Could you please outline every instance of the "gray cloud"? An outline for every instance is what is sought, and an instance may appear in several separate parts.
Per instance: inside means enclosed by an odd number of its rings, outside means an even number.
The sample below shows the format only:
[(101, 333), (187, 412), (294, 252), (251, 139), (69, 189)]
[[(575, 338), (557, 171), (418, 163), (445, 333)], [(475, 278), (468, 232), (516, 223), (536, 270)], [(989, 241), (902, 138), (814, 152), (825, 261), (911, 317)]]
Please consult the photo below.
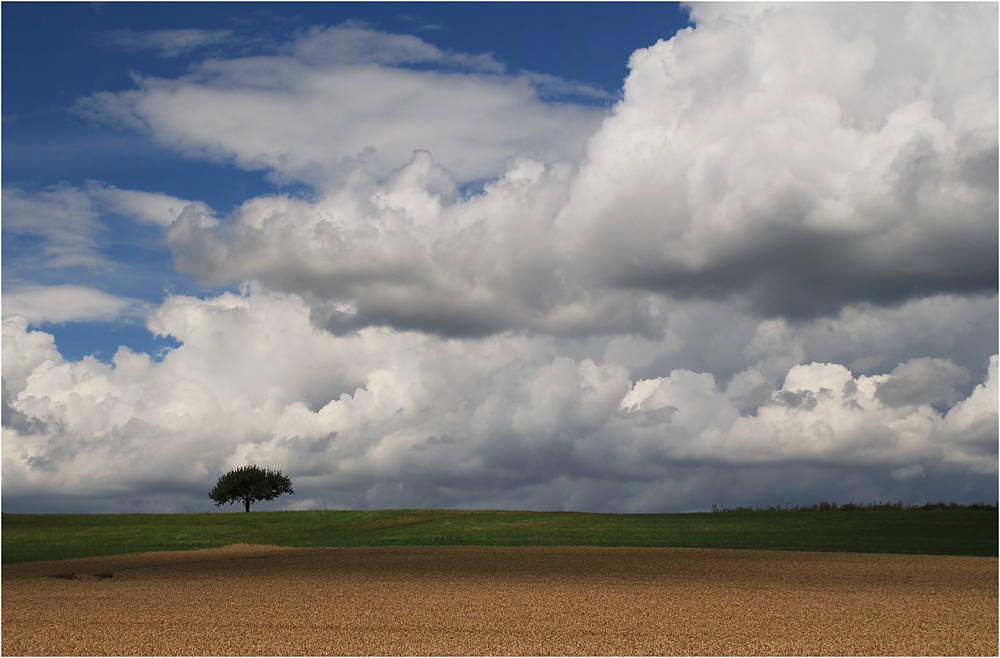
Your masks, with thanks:
[(895, 368), (888, 378), (877, 385), (874, 397), (888, 406), (898, 406), (942, 403), (953, 404), (960, 396), (955, 387), (969, 381), (969, 374), (966, 369), (946, 360), (925, 358), (911, 360)]
[[(36, 418), (32, 418), (14, 408), (13, 403), (13, 398), (8, 389), (6, 384), (6, 380), (0, 380), (0, 387), (2, 387), (2, 426), (7, 427), (20, 434), (44, 433), (46, 430), (45, 424)], [(34, 465), (28, 464), (30, 469)]]

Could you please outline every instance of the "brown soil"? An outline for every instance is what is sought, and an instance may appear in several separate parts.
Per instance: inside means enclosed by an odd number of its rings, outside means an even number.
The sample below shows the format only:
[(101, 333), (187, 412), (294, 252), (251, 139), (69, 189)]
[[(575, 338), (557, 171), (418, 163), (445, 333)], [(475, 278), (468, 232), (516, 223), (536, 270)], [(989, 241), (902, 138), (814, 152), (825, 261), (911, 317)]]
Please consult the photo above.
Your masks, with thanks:
[(429, 547), (296, 549), (258, 546), (233, 546), (222, 549), (90, 558), (2, 566), (2, 654), (11, 655), (766, 655), (998, 655), (998, 559), (988, 558), (705, 550), (699, 549)]

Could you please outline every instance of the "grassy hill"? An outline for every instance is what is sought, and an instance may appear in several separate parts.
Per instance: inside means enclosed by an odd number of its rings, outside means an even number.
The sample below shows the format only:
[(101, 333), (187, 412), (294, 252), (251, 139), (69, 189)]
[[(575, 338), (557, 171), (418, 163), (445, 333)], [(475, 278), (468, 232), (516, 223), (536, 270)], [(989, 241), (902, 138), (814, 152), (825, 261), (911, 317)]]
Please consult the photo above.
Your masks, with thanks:
[(894, 509), (848, 511), (775, 511), (753, 510), (676, 514), (594, 514), (555, 512), (430, 510), (324, 511), (179, 514), (4, 514), (2, 518), (2, 563), (7, 563), (141, 552), (209, 548), (241, 543), (326, 547), (414, 545), (578, 546), (674, 547), (985, 556), (998, 556), (998, 513), (996, 508)]

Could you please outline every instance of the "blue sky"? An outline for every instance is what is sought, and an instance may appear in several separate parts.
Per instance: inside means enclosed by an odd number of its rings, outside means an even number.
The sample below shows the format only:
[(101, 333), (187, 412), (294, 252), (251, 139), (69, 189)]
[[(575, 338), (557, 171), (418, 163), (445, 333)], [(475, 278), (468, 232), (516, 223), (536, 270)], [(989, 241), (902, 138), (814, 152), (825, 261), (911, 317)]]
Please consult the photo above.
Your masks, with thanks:
[(226, 469), (252, 462), (284, 470), (302, 493), (275, 508), (435, 506), (674, 512), (722, 506), (881, 499), (990, 501), (997, 488), (997, 82), (995, 5), (684, 5), (661, 3), (6, 3), (2, 5), (4, 420), (4, 511), (208, 511), (207, 489)]
[[(316, 25), (337, 25), (352, 22), (391, 32), (411, 33), (445, 50), (491, 55), (510, 71), (536, 71), (589, 85), (606, 93), (606, 97), (584, 97), (575, 100), (609, 107), (620, 91), (630, 52), (690, 24), (679, 3), (584, 3), (569, 11), (559, 3), (204, 3), (13, 3), (3, 7), (3, 184), (33, 191), (63, 183), (79, 186), (92, 179), (125, 189), (147, 190), (202, 201), (223, 214), (250, 197), (279, 191), (309, 195), (311, 188), (293, 181), (278, 186), (261, 172), (185, 157), (139, 134), (85, 120), (70, 111), (75, 101), (96, 91), (122, 91), (134, 86), (132, 74), (177, 77), (206, 56), (271, 53), (296, 33)], [(30, 248), (31, 237), (8, 233), (4, 237), (7, 283), (26, 279), (38, 284), (86, 283), (113, 294), (159, 303), (167, 293), (207, 294), (221, 289), (198, 284), (172, 270), (169, 251), (160, 245), (160, 231), (111, 217), (102, 217), (108, 235), (100, 247), (117, 265), (106, 272), (23, 270), (16, 265), (19, 254)], [(64, 322), (40, 324), (56, 336), (64, 356), (75, 359), (89, 354), (108, 362), (120, 344), (151, 352), (176, 343), (167, 337), (156, 338), (147, 331), (138, 317), (110, 322)], [(141, 35), (169, 30), (225, 31), (225, 38), (203, 46), (167, 52), (141, 43)]]

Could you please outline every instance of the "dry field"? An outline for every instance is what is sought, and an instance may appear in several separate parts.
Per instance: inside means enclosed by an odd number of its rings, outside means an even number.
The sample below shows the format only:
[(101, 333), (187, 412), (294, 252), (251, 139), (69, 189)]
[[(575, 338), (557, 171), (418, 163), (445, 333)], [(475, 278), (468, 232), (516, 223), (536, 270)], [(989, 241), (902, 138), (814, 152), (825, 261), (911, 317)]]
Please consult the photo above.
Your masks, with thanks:
[(638, 548), (526, 548), (432, 547), (300, 549), (244, 545), (212, 550), (141, 554), (2, 566), (2, 655), (845, 655), (998, 655), (998, 560), (989, 558)]

